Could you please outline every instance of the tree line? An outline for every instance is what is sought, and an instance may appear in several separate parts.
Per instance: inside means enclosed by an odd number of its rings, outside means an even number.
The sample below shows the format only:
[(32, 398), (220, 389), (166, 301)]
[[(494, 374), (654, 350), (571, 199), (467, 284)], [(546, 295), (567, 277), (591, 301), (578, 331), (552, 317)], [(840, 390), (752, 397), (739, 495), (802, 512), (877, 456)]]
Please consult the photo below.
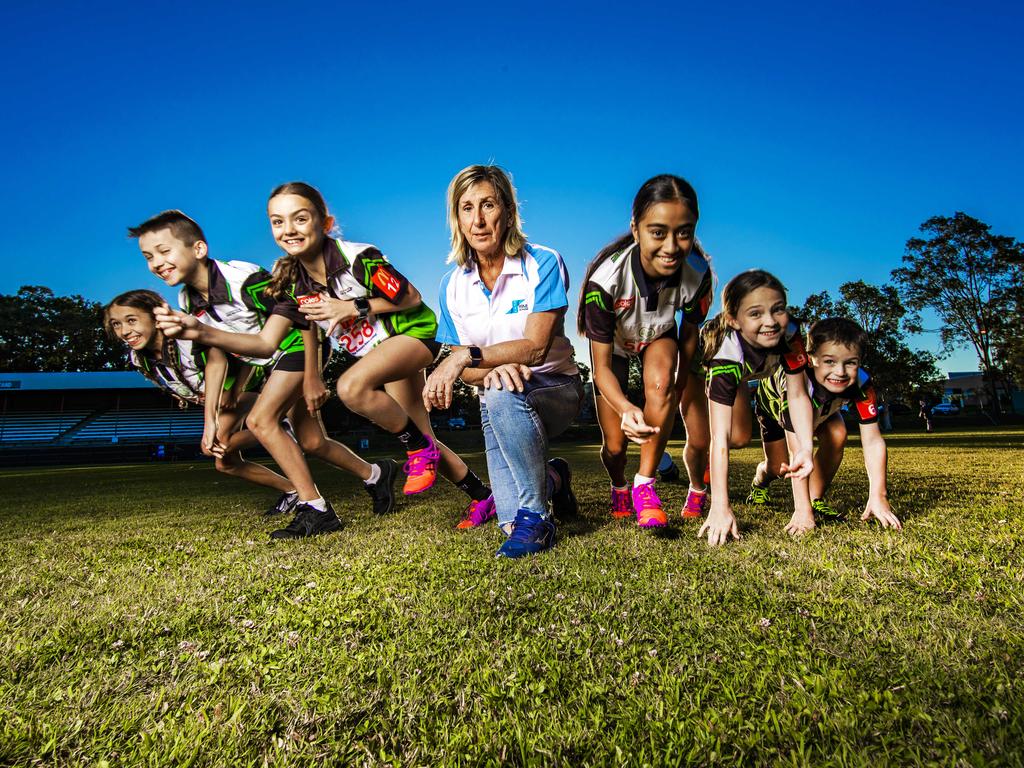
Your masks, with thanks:
[[(794, 315), (806, 323), (830, 315), (844, 315), (859, 322), (871, 336), (872, 345), (863, 362), (890, 400), (909, 400), (932, 387), (940, 377), (937, 367), (939, 355), (910, 348), (907, 336), (935, 330), (939, 335), (941, 356), (962, 345), (975, 351), (993, 410), (999, 410), (997, 388), (1011, 382), (1024, 385), (1024, 263), (1024, 246), (1012, 237), (992, 233), (989, 225), (958, 211), (952, 216), (934, 216), (920, 225), (919, 236), (908, 239), (900, 266), (892, 271), (889, 282), (877, 286), (861, 280), (841, 284), (835, 294), (826, 291), (810, 295), (802, 306), (791, 308)], [(0, 372), (88, 371), (122, 369), (126, 363), (122, 344), (108, 338), (101, 327), (101, 304), (76, 295), (58, 296), (43, 286), (23, 286), (15, 295), (0, 295)], [(938, 328), (924, 328), (921, 311), (930, 310), (938, 320)]]

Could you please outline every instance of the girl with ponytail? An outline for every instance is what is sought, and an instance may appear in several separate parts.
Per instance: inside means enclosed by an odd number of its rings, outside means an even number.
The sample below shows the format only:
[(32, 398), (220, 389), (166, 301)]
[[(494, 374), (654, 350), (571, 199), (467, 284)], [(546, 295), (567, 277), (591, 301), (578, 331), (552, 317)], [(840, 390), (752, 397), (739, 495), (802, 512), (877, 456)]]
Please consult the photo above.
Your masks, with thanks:
[(710, 513), (697, 536), (707, 534), (710, 545), (726, 544), (730, 536), (739, 539), (738, 527), (728, 499), (729, 449), (745, 446), (752, 437), (752, 412), (749, 382), (768, 378), (782, 365), (788, 383), (790, 416), (795, 430), (789, 448), (789, 462), (781, 467), (786, 477), (800, 479), (807, 477), (812, 469), (812, 409), (804, 374), (807, 358), (797, 325), (789, 320), (785, 288), (777, 278), (762, 270), (749, 270), (738, 275), (727, 283), (722, 294), (722, 310), (702, 330), (707, 372), (706, 394), (709, 401), (711, 439), (710, 456), (712, 495)]
[[(657, 467), (671, 433), (680, 394), (684, 391), (698, 329), (710, 304), (713, 276), (707, 259), (694, 234), (699, 213), (696, 191), (683, 178), (666, 174), (653, 177), (643, 184), (633, 200), (630, 231), (601, 250), (586, 270), (578, 311), (579, 331), (590, 340), (596, 410), (603, 437), (601, 456), (611, 481), (611, 514), (617, 518), (635, 514), (638, 527), (664, 527), (668, 521), (654, 483)], [(635, 405), (626, 396), (628, 360), (637, 356), (643, 364), (644, 406)], [(625, 473), (627, 440), (640, 444), (640, 469), (629, 485)], [(682, 330), (675, 317), (682, 312)], [(677, 370), (683, 379), (677, 384)]]

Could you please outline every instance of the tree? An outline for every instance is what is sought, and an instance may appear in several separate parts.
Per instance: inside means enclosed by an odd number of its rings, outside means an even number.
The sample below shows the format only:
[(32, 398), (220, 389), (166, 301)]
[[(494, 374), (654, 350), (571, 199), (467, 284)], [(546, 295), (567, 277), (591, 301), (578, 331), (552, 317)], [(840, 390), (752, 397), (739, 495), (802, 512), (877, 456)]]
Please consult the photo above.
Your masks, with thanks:
[(795, 314), (809, 325), (815, 321), (827, 317), (845, 317), (857, 321), (868, 335), (870, 342), (863, 354), (862, 364), (870, 372), (878, 388), (887, 400), (897, 399), (910, 400), (923, 390), (933, 389), (940, 375), (936, 365), (938, 358), (930, 352), (914, 350), (907, 345), (906, 334), (921, 332), (920, 319), (916, 313), (908, 312), (894, 286), (888, 284), (876, 286), (860, 280), (842, 284), (839, 288), (839, 298), (834, 301), (827, 291), (810, 295), (802, 308), (795, 308)]
[(908, 306), (916, 311), (926, 307), (933, 310), (943, 323), (939, 330), (944, 350), (949, 351), (958, 345), (967, 344), (976, 352), (981, 370), (990, 390), (990, 403), (994, 412), (1000, 412), (995, 383), (999, 376), (993, 345), (995, 333), (1012, 310), (1007, 298), (1012, 292), (1015, 275), (1011, 262), (1022, 246), (1011, 237), (991, 234), (990, 226), (962, 212), (956, 212), (953, 217), (934, 216), (921, 225), (920, 230), (925, 236), (908, 239), (902, 267), (893, 270), (892, 275)]
[(102, 305), (79, 296), (55, 296), (51, 289), (40, 286), (22, 286), (15, 295), (0, 295), (0, 372), (43, 372), (90, 371), (125, 367), (125, 346), (107, 336), (102, 326)]
[(1024, 326), (1024, 254), (1019, 250), (1005, 252), (1001, 258), (1005, 258), (1011, 266), (1013, 276), (1008, 286), (1001, 294), (1000, 300), (1007, 310), (994, 329), (992, 341), (997, 364), (1008, 379), (1024, 387), (1024, 335), (1021, 331)]

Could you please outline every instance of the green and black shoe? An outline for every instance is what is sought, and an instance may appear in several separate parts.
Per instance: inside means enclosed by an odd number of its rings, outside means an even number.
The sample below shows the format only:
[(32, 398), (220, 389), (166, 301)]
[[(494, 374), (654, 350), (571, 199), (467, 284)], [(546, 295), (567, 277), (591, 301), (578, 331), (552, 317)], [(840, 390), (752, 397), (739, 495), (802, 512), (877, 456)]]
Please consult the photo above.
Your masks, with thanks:
[(771, 503), (771, 497), (768, 488), (755, 485), (752, 485), (746, 501), (747, 504), (758, 506), (765, 506)]
[(843, 514), (835, 509), (829, 504), (821, 499), (816, 499), (810, 502), (815, 515), (819, 522), (835, 522), (843, 519)]

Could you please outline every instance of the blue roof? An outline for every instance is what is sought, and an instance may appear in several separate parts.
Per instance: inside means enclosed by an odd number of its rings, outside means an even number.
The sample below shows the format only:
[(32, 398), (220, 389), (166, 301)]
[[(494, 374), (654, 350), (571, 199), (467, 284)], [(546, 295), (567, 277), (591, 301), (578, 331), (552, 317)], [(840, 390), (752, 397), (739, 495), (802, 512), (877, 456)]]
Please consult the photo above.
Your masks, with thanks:
[(0, 373), (0, 392), (17, 390), (27, 391), (129, 389), (143, 389), (155, 386), (144, 377), (132, 371), (99, 371), (93, 372), (18, 373)]

